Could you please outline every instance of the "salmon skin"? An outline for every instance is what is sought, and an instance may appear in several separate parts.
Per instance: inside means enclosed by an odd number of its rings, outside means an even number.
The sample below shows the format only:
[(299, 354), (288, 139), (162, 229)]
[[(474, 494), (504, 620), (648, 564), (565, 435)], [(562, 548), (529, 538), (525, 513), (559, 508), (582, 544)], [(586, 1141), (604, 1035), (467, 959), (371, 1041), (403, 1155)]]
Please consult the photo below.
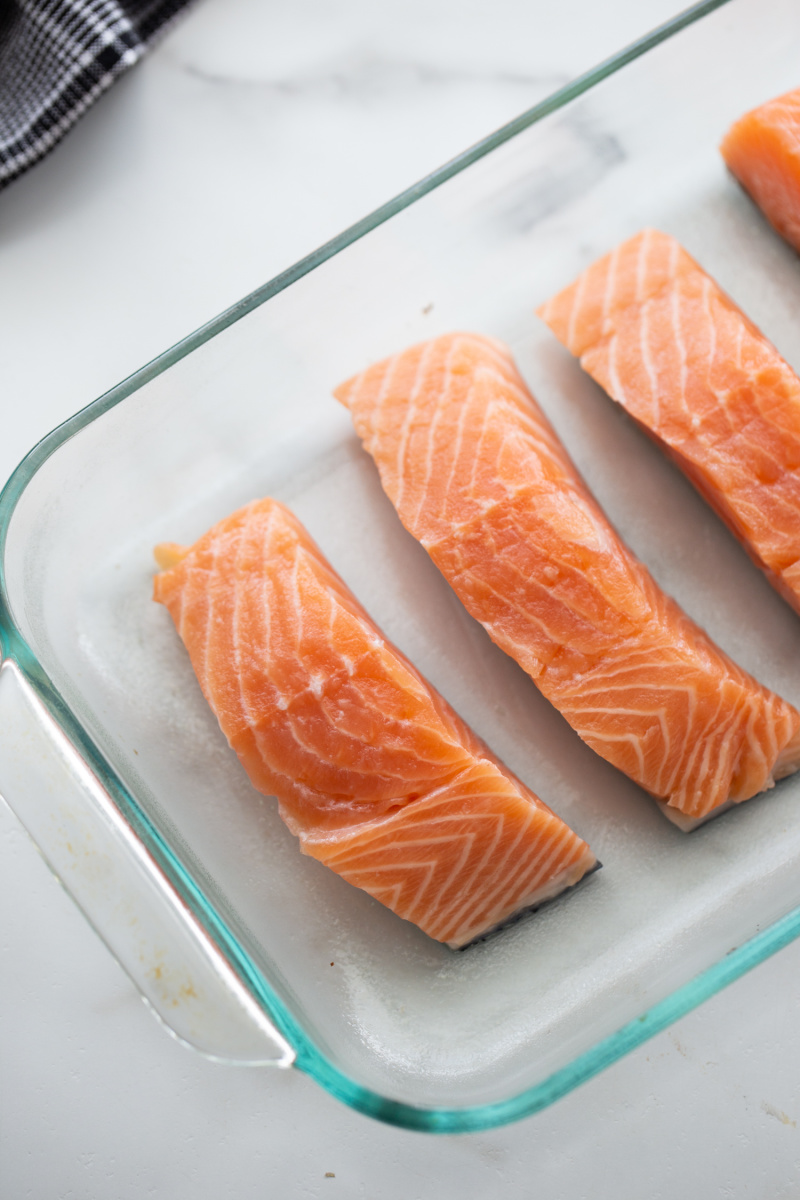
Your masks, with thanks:
[(766, 103), (744, 115), (730, 128), (719, 148), (728, 167), (780, 235), (800, 253), (800, 87)]
[(219, 523), (188, 550), (169, 543), (156, 549), (156, 560), (166, 568), (155, 577), (154, 598), (167, 607), (184, 642), (204, 694), (255, 788), (278, 798), (282, 817), (304, 851), (435, 938), (457, 949), (572, 886), (599, 864), (587, 844), (501, 763), (399, 651), (387, 641), (290, 511), (271, 498), (254, 502)]
[(595, 263), (577, 281), (539, 309), (539, 314), (592, 377), (652, 436), (683, 470), (791, 606), (800, 614), (800, 380), (758, 329), (671, 236), (647, 229)]
[(529, 393), (505, 346), (483, 336), (456, 333), (413, 347), (364, 371), (337, 389), (335, 395), (350, 410), (359, 436), (378, 466), (382, 484), (407, 529), (420, 541), (470, 612), (503, 650), (512, 655), (588, 745), (662, 801), (664, 812), (682, 828), (690, 828), (723, 806), (750, 798), (796, 768), (800, 759), (800, 714), (741, 670), (660, 590), (643, 565), (624, 546), (577, 473), (561, 443)]

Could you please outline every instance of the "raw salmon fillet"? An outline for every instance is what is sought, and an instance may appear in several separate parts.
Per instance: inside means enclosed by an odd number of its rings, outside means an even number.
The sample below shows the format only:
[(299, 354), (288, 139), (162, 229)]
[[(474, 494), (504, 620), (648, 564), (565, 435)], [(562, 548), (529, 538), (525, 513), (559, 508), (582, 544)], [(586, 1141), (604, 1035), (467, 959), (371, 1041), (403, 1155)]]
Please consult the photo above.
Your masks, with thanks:
[(727, 166), (760, 208), (773, 227), (800, 253), (800, 87), (766, 103), (746, 114), (730, 128), (720, 148)]
[(397, 648), (390, 645), (322, 555), (296, 518), (278, 502), (265, 498), (225, 518), (188, 550), (170, 544), (157, 548), (157, 559), (166, 569), (156, 576), (153, 597), (167, 607), (185, 644), (202, 690), (257, 790), (278, 797), (281, 815), (304, 851), (439, 940), (457, 948), (571, 886), (598, 864), (589, 847), (501, 764)]
[(800, 613), (800, 380), (767, 339), (686, 252), (668, 235), (647, 229), (592, 265), (578, 280), (538, 310), (544, 320), (590, 374), (671, 455), (730, 528), (783, 597)]
[(726, 803), (746, 800), (794, 769), (800, 756), (800, 714), (741, 670), (660, 590), (643, 565), (625, 547), (582, 482), (560, 442), (532, 398), (504, 345), (481, 336), (455, 333), (418, 346), (371, 367), (336, 390), (336, 397), (351, 411), (358, 434), (379, 468), (382, 484), (407, 529), (421, 542), (470, 612), (497, 643), (521, 665), (587, 744), (662, 801), (667, 814), (685, 829)]

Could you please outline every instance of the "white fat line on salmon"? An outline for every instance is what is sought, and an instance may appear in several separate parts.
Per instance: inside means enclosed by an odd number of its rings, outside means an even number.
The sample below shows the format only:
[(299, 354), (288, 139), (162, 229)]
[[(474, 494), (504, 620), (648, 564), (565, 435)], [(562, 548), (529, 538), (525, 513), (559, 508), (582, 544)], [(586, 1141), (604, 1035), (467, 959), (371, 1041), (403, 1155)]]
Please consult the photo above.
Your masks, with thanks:
[(444, 490), (445, 496), (449, 496), (452, 490), (455, 474), (462, 448), (464, 428), (467, 423), (467, 417), (475, 391), (476, 381), (474, 375), (471, 380), (469, 389), (460, 406), (458, 419), (456, 425), (456, 435), (452, 447), (452, 452), (450, 458), (450, 468)]
[(580, 310), (582, 300), (583, 292), (586, 286), (587, 273), (582, 273), (578, 281), (573, 298), (573, 304), (567, 328), (566, 340), (569, 347), (573, 345), (575, 338), (575, 326)]
[[(426, 455), (425, 475), (420, 493), (420, 498), (414, 518), (414, 525), (418, 522), (424, 504), (427, 498), (429, 484), (433, 468), (433, 453), (438, 427), (444, 407), (441, 396), (436, 406), (431, 424)], [(453, 360), (460, 346), (459, 340), (454, 338), (449, 348), (445, 363), (443, 394), (448, 394), (452, 385), (453, 377), (452, 366)]]
[[(482, 873), (503, 835), (505, 827), (505, 818), (501, 812), (477, 812), (474, 816), (470, 818), (470, 823), (490, 821), (494, 821), (494, 834), (485, 851), (474, 866), (469, 875), (459, 878), (459, 888), (468, 890)], [(472, 829), (469, 834), (470, 838), (469, 846), (465, 848), (465, 854), (440, 888), (437, 898), (438, 903), (447, 889), (452, 889), (453, 880), (459, 876), (470, 858), (476, 857), (473, 853), (475, 844), (476, 830)], [(446, 906), (443, 914), (447, 912)]]
[(616, 276), (620, 253), (620, 248), (618, 244), (612, 252), (608, 264), (607, 281), (604, 293), (601, 314), (602, 318), (601, 329), (601, 337), (610, 331), (609, 320), (610, 297), (616, 290)]
[[(698, 729), (696, 719), (691, 728), (692, 738), (688, 737), (688, 731), (682, 742), (684, 756), (679, 760), (683, 768), (681, 773), (686, 781), (686, 788), (692, 782), (693, 790), (704, 784), (708, 774), (708, 760), (712, 750), (717, 756), (718, 772), (725, 764), (720, 754), (725, 745), (726, 731), (731, 738), (741, 727), (741, 709), (730, 707), (726, 712), (724, 689), (720, 688), (716, 693), (717, 705), (713, 712), (708, 712), (704, 726)], [(701, 753), (700, 765), (698, 767), (698, 757)]]
[[(440, 845), (449, 849), (456, 844), (461, 843), (460, 856), (445, 880), (441, 884), (435, 897), (426, 903), (429, 910), (452, 885), (454, 880), (471, 857), (476, 835), (474, 830), (466, 830), (461, 833), (435, 838), (404, 840), (403, 845), (424, 844), (428, 850), (432, 845)], [(437, 858), (432, 861), (428, 875), (417, 891), (412, 903), (413, 911), (419, 911), (426, 893), (441, 863), (441, 859)], [(420, 864), (415, 864), (410, 868), (403, 864), (404, 869), (419, 869)]]
[[(597, 742), (607, 745), (620, 745), (629, 744), (633, 750), (638, 764), (639, 777), (645, 775), (645, 762), (639, 738), (632, 734), (605, 734), (598, 730), (592, 729), (581, 735), (590, 747)], [(572, 714), (565, 712), (565, 716), (568, 720)]]
[[(502, 837), (505, 829), (505, 819), (503, 814), (486, 814), (477, 814), (479, 819), (493, 819), (496, 823), (494, 836), (487, 846), (483, 854), (474, 865), (470, 874), (460, 881), (460, 886), (455, 899), (439, 910), (439, 922), (437, 928), (441, 926), (444, 921), (451, 919), (453, 907), (458, 903), (458, 893), (468, 893), (474, 882), (480, 877), (483, 887), (489, 882), (482, 877), (486, 867)], [(516, 847), (520, 839), (527, 831), (528, 825), (521, 828), (511, 846)], [(508, 850), (502, 861), (508, 860)]]
[(649, 340), (650, 336), (650, 315), (653, 305), (653, 301), (649, 300), (642, 305), (639, 324), (639, 347), (641, 359), (645, 369), (651, 394), (651, 410), (654, 414), (655, 423), (660, 423), (661, 413), (661, 400), (658, 377), (651, 353)]
[(397, 498), (395, 502), (399, 510), (402, 500), (405, 484), (405, 462), (410, 430), (416, 413), (421, 390), (427, 378), (427, 367), (434, 350), (435, 342), (429, 342), (425, 346), (419, 362), (414, 380), (407, 399), (405, 416), (402, 424), (396, 458)]
[(740, 370), (744, 370), (742, 359), (742, 348), (745, 334), (747, 330), (746, 324), (742, 321), (737, 323), (736, 336), (736, 355), (735, 359), (736, 365)]
[(672, 326), (680, 364), (680, 395), (686, 415), (690, 418), (690, 413), (687, 401), (688, 369), (688, 356), (681, 326), (681, 305), (680, 288), (678, 282), (670, 295), (670, 310)]
[(540, 835), (534, 843), (528, 846), (526, 854), (515, 860), (512, 870), (508, 873), (497, 873), (494, 877), (495, 887), (486, 893), (486, 905), (497, 903), (496, 899), (505, 889), (510, 893), (519, 890), (521, 886), (528, 887), (528, 881), (535, 878), (538, 882), (546, 876), (555, 858), (570, 840), (580, 841), (571, 829), (559, 820), (558, 824), (560, 828), (554, 837), (549, 836), (545, 828), (540, 827)]
[[(489, 858), (503, 835), (505, 824), (504, 816), (498, 813), (495, 817), (498, 823), (491, 846), (477, 863), (468, 878), (459, 882), (459, 886), (449, 904), (439, 908), (439, 920), (433, 927), (440, 931), (453, 924), (461, 922), (461, 914), (468, 903), (471, 887), (480, 876), (481, 888), (481, 901), (489, 899), (486, 891), (495, 876), (488, 877), (484, 874)], [(516, 847), (524, 834), (528, 832), (528, 824), (520, 829), (512, 845)], [(472, 898), (471, 907), (475, 907), (477, 899)], [(504, 864), (510, 855), (506, 853), (503, 859)], [(456, 909), (457, 904), (461, 904), (461, 908)], [(497, 872), (501, 869), (497, 864)]]
[(704, 275), (701, 282), (703, 307), (707, 320), (707, 325), (709, 332), (709, 344), (707, 364), (707, 379), (711, 379), (716, 357), (717, 335), (715, 322), (711, 310), (711, 301), (712, 293), (716, 290), (709, 276)]
[(495, 914), (495, 920), (504, 918), (500, 915), (504, 911), (508, 915), (529, 904), (531, 894), (540, 890), (544, 882), (551, 882), (546, 867), (541, 866), (541, 854), (537, 854), (534, 861), (530, 863), (530, 857), (546, 839), (542, 838), (534, 847), (529, 846), (527, 856), (515, 864), (515, 871), (510, 876), (500, 871), (495, 872), (490, 879), (485, 881), (485, 890), (475, 898), (468, 918), (466, 914), (467, 904), (462, 905), (461, 911), (451, 917), (450, 925), (460, 929), (469, 918), (477, 929)]
[(652, 238), (652, 230), (646, 229), (643, 233), (640, 241), (637, 261), (636, 280), (636, 302), (641, 305), (645, 297), (645, 289), (644, 282), (648, 257)]
[[(253, 718), (246, 701), (242, 681), (243, 675), (241, 658), (240, 637), (240, 624), (241, 590), (237, 585), (234, 589), (232, 624), (231, 633), (233, 648), (234, 673), (238, 687), (239, 703), (244, 720), (252, 727)], [(241, 536), (236, 549), (236, 576), (240, 574), (239, 568), (246, 540), (246, 536)]]
[(617, 363), (617, 348), (620, 341), (616, 333), (608, 340), (607, 353), (607, 363), (609, 375), (610, 391), (613, 398), (622, 404), (626, 405), (626, 393), (618, 374)]
[[(367, 448), (371, 451), (371, 446), (379, 442), (383, 435), (380, 425), (384, 410), (386, 400), (389, 394), (394, 375), (401, 363), (402, 356), (398, 355), (388, 360), (381, 384), (369, 412), (371, 428), (368, 432), (369, 440)], [(369, 372), (364, 372), (356, 381), (356, 394), (362, 385), (366, 384)]]
[[(212, 698), (212, 704), (215, 697), (209, 674), (209, 657), (211, 634), (213, 626), (215, 588), (209, 587), (205, 589), (207, 597), (207, 615), (202, 646), (202, 660), (201, 669), (197, 672), (203, 686), (203, 690)], [(211, 573), (212, 579), (217, 573), (217, 565), (220, 554), (220, 538), (218, 534), (212, 542), (211, 552), (212, 562)]]
[(448, 943), (453, 950), (466, 951), (473, 947), (481, 944), (510, 926), (515, 924), (526, 916), (543, 908), (583, 883), (603, 867), (596, 858), (591, 866), (583, 867), (583, 862), (592, 855), (588, 852), (567, 868), (546, 887), (538, 888), (512, 912), (488, 929), (481, 930), (479, 925), (462, 941)]

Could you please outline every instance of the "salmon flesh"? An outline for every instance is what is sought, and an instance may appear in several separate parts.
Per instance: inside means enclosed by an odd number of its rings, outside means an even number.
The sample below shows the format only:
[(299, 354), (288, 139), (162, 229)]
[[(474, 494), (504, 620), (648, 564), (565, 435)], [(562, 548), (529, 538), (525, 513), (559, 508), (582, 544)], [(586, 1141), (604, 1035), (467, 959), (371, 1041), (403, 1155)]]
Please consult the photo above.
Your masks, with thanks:
[(539, 309), (539, 314), (590, 374), (680, 466), (788, 603), (800, 614), (800, 380), (760, 331), (671, 236), (647, 229), (596, 262), (578, 280)]
[(728, 167), (774, 227), (796, 249), (800, 253), (800, 87), (766, 103), (744, 115), (729, 130), (720, 147), (722, 155)]
[(358, 434), (377, 465), (383, 487), (407, 529), (419, 540), (467, 608), (500, 647), (514, 658), (588, 745), (654, 795), (677, 825), (688, 829), (730, 803), (747, 800), (796, 768), (800, 759), (800, 713), (747, 675), (659, 587), (621, 540), (589, 492), (519, 374), (506, 347), (486, 337), (456, 332), (416, 346), (366, 369), (334, 392), (350, 411)]
[(202, 691), (255, 788), (278, 798), (282, 817), (303, 850), (438, 940), (459, 948), (574, 885), (598, 864), (588, 845), (502, 764), (396, 647), (390, 645), (290, 511), (273, 499), (252, 503), (219, 523), (188, 550), (169, 542), (155, 552), (164, 569), (155, 577), (154, 598), (166, 606), (187, 649)]

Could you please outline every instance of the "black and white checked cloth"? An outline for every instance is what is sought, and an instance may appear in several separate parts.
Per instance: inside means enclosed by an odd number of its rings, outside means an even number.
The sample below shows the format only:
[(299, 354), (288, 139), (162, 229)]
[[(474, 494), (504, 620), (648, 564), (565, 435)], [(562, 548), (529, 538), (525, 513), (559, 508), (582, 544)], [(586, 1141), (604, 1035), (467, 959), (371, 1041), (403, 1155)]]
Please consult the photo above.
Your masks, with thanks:
[(151, 42), (190, 0), (0, 0), (0, 188), (5, 186), (49, 152), (95, 100), (125, 71), (142, 57)]

